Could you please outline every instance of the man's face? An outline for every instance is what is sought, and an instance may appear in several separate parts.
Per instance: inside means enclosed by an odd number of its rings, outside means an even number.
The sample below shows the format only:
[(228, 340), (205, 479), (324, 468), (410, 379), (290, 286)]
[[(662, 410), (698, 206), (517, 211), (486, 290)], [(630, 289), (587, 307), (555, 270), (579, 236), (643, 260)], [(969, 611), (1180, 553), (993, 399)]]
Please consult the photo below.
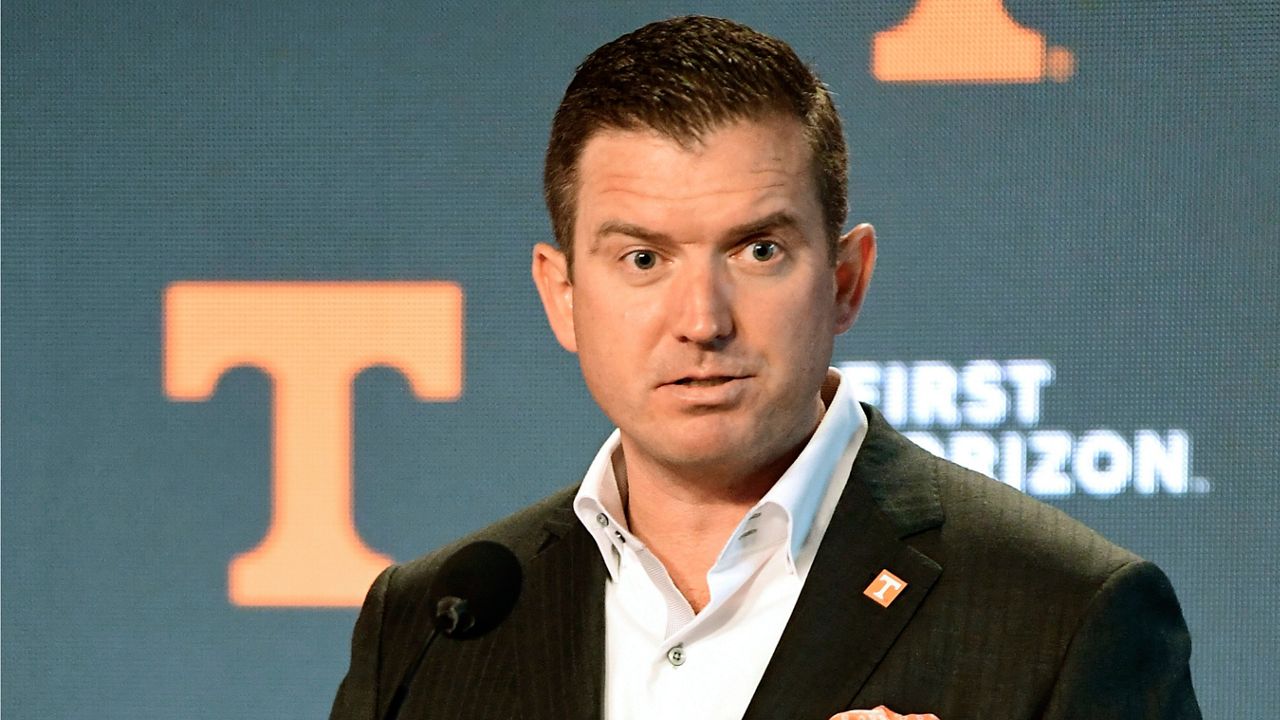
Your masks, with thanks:
[(534, 250), (534, 274), (554, 331), (566, 349), (577, 353), (587, 386), (602, 410), (621, 430), (628, 466), (639, 460), (673, 470), (732, 477), (757, 472), (797, 448), (815, 428), (823, 410), (819, 396), (835, 337), (852, 324), (874, 261), (874, 231), (863, 225), (842, 238), (832, 264), (811, 163), (811, 151), (798, 121), (781, 117), (765, 121), (742, 121), (709, 133), (692, 149), (651, 131), (603, 131), (590, 138), (580, 157), (572, 281), (562, 254), (545, 244)]

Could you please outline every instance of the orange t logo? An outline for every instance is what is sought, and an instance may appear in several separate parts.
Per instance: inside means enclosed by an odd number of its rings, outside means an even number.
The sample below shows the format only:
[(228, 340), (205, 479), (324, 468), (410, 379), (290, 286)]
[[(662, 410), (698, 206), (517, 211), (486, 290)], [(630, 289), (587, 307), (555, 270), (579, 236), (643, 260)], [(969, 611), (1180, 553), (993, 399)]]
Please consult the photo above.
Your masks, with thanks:
[(229, 567), (229, 600), (238, 605), (277, 606), (358, 606), (374, 576), (392, 560), (366, 546), (355, 527), (352, 510), (351, 445), (351, 385), (356, 374), (369, 366), (386, 365), (402, 371), (418, 399), (453, 401), (461, 394), (463, 369), (462, 320), (463, 292), (458, 284), (446, 282), (176, 282), (167, 287), (164, 300), (164, 380), (167, 396), (180, 401), (208, 400), (224, 372), (239, 365), (260, 366), (273, 380), (273, 450), (271, 523), (259, 546), (234, 558)]
[(880, 573), (864, 591), (864, 595), (883, 607), (889, 607), (907, 585), (908, 583), (895, 575), (887, 569), (883, 569)]
[(983, 83), (1022, 83), (1037, 82), (1047, 77), (1064, 82), (1075, 72), (1075, 59), (1070, 50), (1062, 47), (1046, 47), (1045, 39), (1039, 32), (1019, 25), (1009, 14), (1002, 0), (919, 0), (903, 22), (896, 27), (875, 34), (872, 50), (872, 73), (882, 82)]

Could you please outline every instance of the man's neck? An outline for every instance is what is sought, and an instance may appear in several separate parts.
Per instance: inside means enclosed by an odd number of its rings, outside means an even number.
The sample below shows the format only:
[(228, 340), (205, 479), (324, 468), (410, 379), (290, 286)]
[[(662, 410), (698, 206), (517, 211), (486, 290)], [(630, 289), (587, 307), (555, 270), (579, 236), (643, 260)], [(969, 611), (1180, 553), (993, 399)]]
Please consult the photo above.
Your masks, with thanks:
[(677, 588), (697, 613), (710, 601), (707, 575), (726, 543), (745, 515), (774, 485), (803, 448), (803, 443), (765, 467), (731, 481), (721, 478), (695, 478), (621, 457), (615, 460), (615, 470), (629, 528), (664, 565)]

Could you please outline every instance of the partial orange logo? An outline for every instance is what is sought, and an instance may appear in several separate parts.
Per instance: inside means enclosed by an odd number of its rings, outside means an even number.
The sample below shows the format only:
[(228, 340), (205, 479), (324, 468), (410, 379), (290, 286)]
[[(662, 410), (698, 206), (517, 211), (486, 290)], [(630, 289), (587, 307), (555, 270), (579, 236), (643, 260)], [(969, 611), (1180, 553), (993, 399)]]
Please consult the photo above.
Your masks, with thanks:
[(908, 584), (887, 569), (883, 569), (877, 577), (868, 585), (863, 594), (886, 609), (900, 594)]
[(898, 26), (875, 34), (872, 47), (872, 74), (881, 82), (927, 83), (1031, 83), (1049, 79), (1063, 83), (1075, 73), (1076, 60), (1070, 49), (1058, 46), (1048, 47), (1043, 34), (1019, 24), (1011, 17), (1002, 0), (917, 0), (916, 5)]
[(201, 402), (211, 397), (222, 374), (237, 366), (258, 366), (273, 380), (273, 429), (272, 506), (270, 526), (257, 547), (232, 559), (229, 568), (229, 597), (234, 604), (252, 606), (359, 606), (372, 579), (392, 560), (365, 545), (354, 524), (351, 445), (352, 382), (361, 369), (387, 365), (403, 373), (416, 397), (425, 401), (454, 401), (461, 395), (463, 379), (463, 292), (458, 284), (446, 282), (174, 282), (164, 296), (164, 387), (170, 399)]

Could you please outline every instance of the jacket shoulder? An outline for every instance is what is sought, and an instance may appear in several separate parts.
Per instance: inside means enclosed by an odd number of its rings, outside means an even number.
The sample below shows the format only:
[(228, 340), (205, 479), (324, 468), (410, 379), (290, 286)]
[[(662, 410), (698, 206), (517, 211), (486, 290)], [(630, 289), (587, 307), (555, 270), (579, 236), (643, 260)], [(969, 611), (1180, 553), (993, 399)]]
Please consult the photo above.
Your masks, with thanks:
[(945, 520), (941, 528), (941, 537), (949, 559), (1009, 577), (1020, 575), (1029, 579), (1052, 580), (1065, 590), (1074, 585), (1081, 593), (1089, 593), (1120, 568), (1141, 559), (1060, 510), (991, 478), (936, 457), (931, 460), (935, 468), (936, 485)]
[(399, 566), (390, 578), (388, 592), (389, 597), (406, 597), (416, 604), (428, 590), (435, 574), (444, 561), (463, 546), (481, 540), (497, 542), (509, 548), (523, 562), (538, 552), (547, 537), (547, 524), (565, 520), (566, 513), (571, 518), (570, 505), (577, 490), (577, 485), (564, 488), (541, 500), (487, 526)]
[(851, 479), (863, 484), (882, 513), (889, 518), (901, 538), (940, 563), (952, 579), (961, 572), (980, 572), (984, 577), (1005, 579), (1015, 576), (1031, 579), (1053, 577), (1069, 586), (1077, 581), (1092, 589), (1119, 568), (1140, 558), (1111, 542), (1062, 511), (991, 478), (929, 453), (892, 428), (874, 408), (864, 405), (868, 419), (868, 433), (858, 453)]

